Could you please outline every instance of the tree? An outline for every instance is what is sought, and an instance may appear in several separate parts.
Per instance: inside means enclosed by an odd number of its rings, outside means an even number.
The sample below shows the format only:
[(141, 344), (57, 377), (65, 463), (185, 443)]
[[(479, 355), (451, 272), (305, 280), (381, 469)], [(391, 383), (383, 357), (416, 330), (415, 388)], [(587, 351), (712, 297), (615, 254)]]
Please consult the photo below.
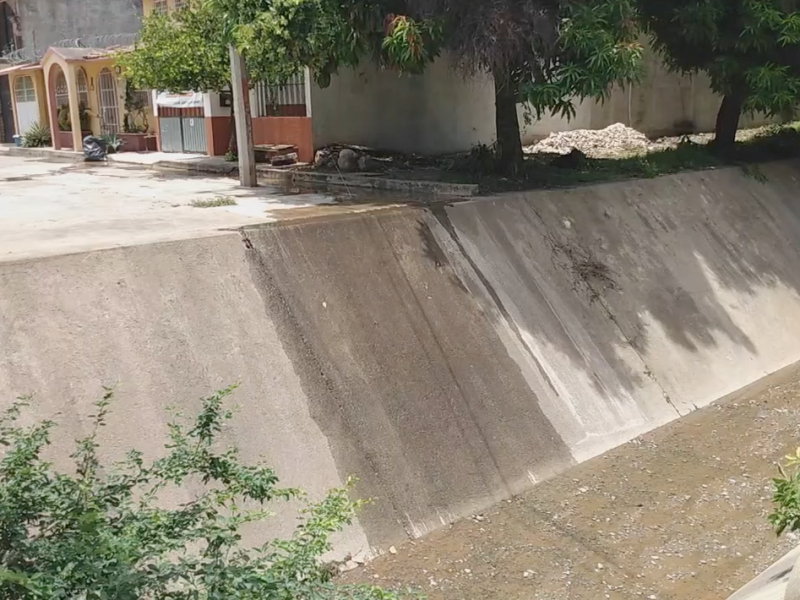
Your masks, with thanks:
[[(200, 412), (192, 423), (177, 419), (169, 425), (169, 439), (162, 457), (146, 462), (142, 452), (132, 449), (121, 463), (102, 464), (98, 451), (98, 430), (105, 425), (111, 393), (97, 403), (93, 431), (75, 444), (74, 469), (59, 473), (42, 456), (49, 444), (54, 423), (48, 421), (25, 428), (18, 423), (24, 403), (18, 402), (0, 418), (0, 442), (6, 449), (0, 457), (0, 600), (107, 600), (139, 600), (146, 598), (177, 600), (399, 600), (400, 595), (372, 587), (334, 585), (330, 569), (319, 560), (330, 549), (329, 536), (349, 524), (360, 504), (349, 499), (347, 489), (334, 490), (318, 503), (309, 503), (298, 490), (280, 487), (275, 471), (264, 465), (242, 464), (235, 448), (215, 452), (217, 437), (232, 414), (222, 406), (230, 388), (203, 400)], [(255, 549), (241, 545), (242, 527), (268, 518), (267, 503), (288, 500), (305, 502), (300, 522), (291, 538), (271, 541)], [(205, 484), (193, 500), (170, 508), (160, 502), (164, 494), (180, 488), (186, 482)]]
[(800, 2), (795, 0), (640, 0), (639, 10), (644, 24), (653, 37), (654, 44), (672, 68), (683, 73), (706, 72), (710, 78), (712, 89), (723, 97), (715, 128), (715, 144), (724, 149), (733, 145), (741, 112), (762, 112), (773, 117), (793, 112), (800, 92)]
[(524, 102), (536, 117), (547, 111), (574, 116), (573, 100), (606, 95), (612, 83), (629, 81), (639, 76), (641, 49), (637, 41), (632, 0), (421, 0), (213, 0), (225, 6), (236, 22), (236, 41), (247, 56), (272, 54), (280, 59), (291, 54), (292, 63), (311, 67), (319, 84), (325, 86), (339, 67), (356, 65), (360, 59), (370, 58), (385, 66), (417, 74), (444, 51), (453, 57), (460, 72), (467, 76), (488, 72), (494, 80), (495, 92), (498, 163), (507, 174), (517, 175), (523, 164), (517, 105)]
[[(124, 71), (125, 76), (137, 89), (150, 89), (180, 93), (189, 91), (202, 92), (220, 92), (230, 88), (231, 80), (228, 46), (229, 37), (219, 16), (200, 0), (195, 0), (182, 9), (167, 13), (155, 12), (144, 18), (139, 39), (133, 49), (119, 53), (117, 61)], [(234, 122), (235, 116), (232, 109), (231, 120), (231, 132), (235, 131)], [(235, 151), (235, 136), (231, 135), (231, 150)]]

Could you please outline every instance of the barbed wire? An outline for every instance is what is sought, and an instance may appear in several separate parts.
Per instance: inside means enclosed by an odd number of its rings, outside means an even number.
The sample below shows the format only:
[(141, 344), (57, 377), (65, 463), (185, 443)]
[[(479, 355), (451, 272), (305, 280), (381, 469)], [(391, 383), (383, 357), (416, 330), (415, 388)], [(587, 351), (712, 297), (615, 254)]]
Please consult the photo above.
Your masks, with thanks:
[[(109, 48), (119, 46), (129, 46), (135, 44), (139, 37), (137, 33), (120, 33), (114, 34), (97, 35), (73, 38), (66, 38), (53, 43), (48, 47), (73, 48)], [(37, 62), (43, 57), (47, 47), (37, 52), (30, 48), (20, 48), (6, 51), (0, 54), (0, 61), (4, 61), (14, 65), (31, 62)]]

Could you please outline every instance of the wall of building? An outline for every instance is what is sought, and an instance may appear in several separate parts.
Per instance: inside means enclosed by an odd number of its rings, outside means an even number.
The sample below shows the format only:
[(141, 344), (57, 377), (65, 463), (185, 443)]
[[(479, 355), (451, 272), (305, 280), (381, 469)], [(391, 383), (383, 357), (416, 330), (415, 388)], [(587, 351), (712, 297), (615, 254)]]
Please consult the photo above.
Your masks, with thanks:
[[(576, 118), (569, 122), (559, 116), (523, 126), (523, 141), (528, 142), (548, 136), (550, 132), (576, 128), (600, 129), (615, 123), (624, 123), (652, 137), (671, 135), (687, 131), (704, 132), (713, 131), (721, 98), (711, 91), (708, 77), (704, 73), (693, 76), (682, 76), (669, 72), (662, 60), (648, 48), (644, 56), (645, 76), (639, 84), (622, 88), (615, 88), (605, 102), (585, 101), (579, 105)], [(742, 115), (741, 126), (763, 125), (769, 121), (763, 116)]]
[[(334, 143), (361, 145), (396, 151), (435, 154), (468, 150), (478, 144), (492, 144), (495, 138), (493, 82), (485, 74), (466, 79), (449, 69), (447, 58), (435, 62), (423, 76), (405, 76), (366, 64), (354, 70), (345, 69), (332, 78), (331, 85), (323, 90), (315, 84), (311, 89), (314, 142), (315, 148)], [(706, 76), (684, 77), (669, 72), (658, 57), (649, 50), (645, 56), (645, 77), (641, 83), (629, 89), (614, 89), (605, 103), (588, 100), (577, 103), (577, 113), (571, 121), (559, 115), (545, 115), (538, 120), (521, 104), (519, 108), (520, 126), (523, 142), (531, 143), (554, 132), (588, 128), (599, 129), (615, 123), (625, 123), (652, 137), (681, 133), (688, 127), (697, 132), (713, 131), (720, 98), (711, 91)], [(750, 125), (768, 122), (762, 117), (744, 117), (742, 123)]]
[(440, 59), (430, 66), (426, 74), (418, 76), (403, 75), (365, 64), (354, 70), (344, 69), (334, 76), (329, 87), (323, 89), (313, 83), (311, 90), (311, 112), (314, 144), (316, 148), (334, 143), (355, 144), (406, 152), (439, 153), (461, 151), (479, 143), (491, 143), (494, 137), (493, 87), (487, 77), (465, 79), (451, 70), (447, 59)]
[(17, 2), (16, 10), (20, 23), (22, 43), (26, 49), (34, 49), (40, 55), (50, 46), (62, 40), (127, 33), (135, 33), (139, 30), (142, 12), (142, 0), (26, 0)]
[[(62, 424), (55, 441), (57, 451), (87, 432), (92, 406), (105, 385), (116, 385), (117, 401), (108, 425), (99, 435), (105, 452), (119, 457), (132, 446), (157, 456), (166, 432), (167, 406), (191, 415), (200, 397), (237, 381), (241, 385), (231, 402), (240, 407), (225, 442), (236, 442), (247, 460), (265, 459), (289, 485), (307, 488), (314, 498), (351, 475), (361, 477), (355, 493), (374, 500), (338, 547), (342, 554), (387, 546), (425, 533), (533, 486), (545, 478), (691, 412), (800, 359), (800, 209), (796, 201), (800, 162), (764, 165), (765, 184), (734, 168), (563, 190), (520, 193), (426, 209), (379, 210), (292, 221), (196, 240), (123, 248), (20, 262), (0, 262), (0, 404), (33, 393), (32, 412)], [(288, 533), (297, 522), (280, 502), (269, 533)]]

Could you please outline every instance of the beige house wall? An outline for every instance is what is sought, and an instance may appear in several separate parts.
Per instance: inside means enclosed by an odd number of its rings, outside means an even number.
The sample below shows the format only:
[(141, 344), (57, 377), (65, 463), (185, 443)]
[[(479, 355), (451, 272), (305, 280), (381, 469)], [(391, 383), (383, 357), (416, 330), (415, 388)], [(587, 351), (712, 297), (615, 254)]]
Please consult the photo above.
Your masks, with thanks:
[(465, 79), (452, 71), (446, 58), (434, 63), (424, 75), (417, 76), (403, 75), (367, 64), (354, 69), (343, 69), (333, 77), (330, 86), (324, 89), (313, 83), (310, 95), (314, 148), (336, 143), (356, 144), (399, 151), (429, 154), (461, 151), (479, 143), (492, 143), (495, 133), (492, 83), (485, 77)]
[[(491, 144), (495, 139), (493, 83), (488, 76), (482, 75), (466, 79), (451, 69), (447, 58), (440, 58), (421, 76), (402, 75), (370, 65), (341, 70), (324, 90), (314, 83), (311, 90), (314, 142), (316, 148), (335, 143), (362, 145), (397, 151), (430, 154), (464, 151), (478, 144)], [(645, 76), (641, 83), (631, 88), (616, 88), (605, 102), (583, 101), (578, 104), (576, 117), (570, 121), (560, 116), (545, 115), (542, 119), (526, 122), (524, 105), (520, 105), (520, 125), (524, 144), (531, 143), (556, 131), (590, 128), (599, 129), (618, 122), (631, 126), (652, 137), (682, 133), (688, 127), (697, 132), (712, 131), (721, 98), (712, 92), (705, 76), (683, 77), (669, 72), (661, 60), (650, 50), (645, 55)], [(763, 124), (767, 119), (744, 117), (743, 124)]]

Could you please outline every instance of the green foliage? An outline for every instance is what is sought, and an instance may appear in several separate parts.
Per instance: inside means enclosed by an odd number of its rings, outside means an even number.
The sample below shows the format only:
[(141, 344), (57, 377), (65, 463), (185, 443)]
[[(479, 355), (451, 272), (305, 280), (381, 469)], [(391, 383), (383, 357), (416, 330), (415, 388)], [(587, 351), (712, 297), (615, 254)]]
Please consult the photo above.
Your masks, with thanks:
[(538, 119), (547, 112), (572, 118), (576, 115), (575, 100), (594, 99), (606, 99), (613, 84), (624, 84), (638, 81), (642, 74), (642, 48), (638, 41), (638, 30), (635, 24), (635, 8), (630, 0), (609, 1), (605, 0), (595, 0), (587, 2), (564, 2), (560, 16), (561, 22), (556, 52), (545, 69), (543, 78), (529, 77), (523, 78), (520, 85), (520, 100), (526, 103)]
[(140, 95), (130, 81), (126, 80), (125, 87), (125, 114), (123, 122), (123, 128), (125, 133), (146, 133), (149, 128), (149, 124), (147, 116), (147, 104), (143, 102)]
[(101, 136), (106, 150), (106, 154), (114, 154), (118, 152), (124, 144), (124, 140), (120, 139), (115, 133), (106, 133)]
[[(525, 102), (537, 117), (548, 110), (574, 116), (573, 100), (588, 97), (603, 97), (613, 83), (634, 80), (640, 75), (641, 48), (637, 42), (633, 0), (411, 0), (208, 0), (231, 26), (234, 39), (258, 78), (278, 83), (305, 66), (311, 68), (318, 83), (324, 87), (339, 67), (354, 66), (366, 58), (404, 73), (420, 73), (439, 55), (446, 51), (463, 74), (490, 73), (495, 79), (497, 93), (512, 99), (502, 104), (506, 124), (517, 119), (513, 101)], [(513, 126), (509, 126), (510, 137), (500, 136), (497, 155), (522, 160), (521, 141)]]
[(230, 196), (217, 196), (211, 199), (196, 199), (191, 201), (191, 206), (198, 208), (207, 208), (229, 206), (233, 206), (237, 205), (236, 199)]
[[(347, 489), (334, 490), (318, 503), (309, 502), (299, 490), (281, 487), (274, 471), (267, 466), (242, 464), (235, 448), (217, 450), (217, 438), (232, 413), (223, 407), (230, 388), (203, 400), (199, 414), (189, 423), (177, 418), (169, 424), (164, 456), (146, 461), (141, 451), (131, 449), (120, 463), (104, 464), (99, 455), (99, 432), (108, 419), (111, 391), (97, 403), (92, 432), (76, 442), (72, 470), (58, 471), (44, 458), (55, 424), (50, 420), (27, 427), (18, 424), (25, 402), (17, 402), (0, 418), (0, 443), (6, 448), (0, 460), (0, 600), (139, 600), (147, 597), (174, 600), (336, 600), (396, 600), (400, 596), (377, 588), (335, 586), (330, 571), (319, 560), (330, 547), (329, 536), (350, 523), (361, 503), (350, 501)], [(268, 518), (267, 503), (288, 500), (304, 502), (299, 523), (291, 538), (274, 540), (254, 549), (242, 545), (242, 527)], [(201, 488), (191, 500), (172, 506), (162, 500), (188, 483)]]
[(786, 456), (786, 466), (779, 466), (779, 476), (773, 479), (773, 496), (774, 510), (769, 516), (769, 521), (775, 529), (777, 534), (780, 535), (787, 530), (792, 532), (800, 529), (800, 447), (795, 454)]
[(50, 129), (47, 125), (42, 124), (37, 121), (31, 125), (22, 137), (22, 145), (29, 148), (42, 147), (49, 147), (52, 143), (52, 137)]
[(793, 0), (678, 0), (667, 2), (660, 0), (639, 0), (643, 22), (652, 35), (656, 47), (675, 70), (690, 73), (702, 71), (708, 74), (713, 90), (732, 99), (736, 111), (759, 111), (771, 116), (787, 117), (794, 113), (800, 90), (800, 2)]
[(122, 52), (117, 56), (117, 63), (124, 69), (125, 77), (138, 89), (152, 89), (177, 93), (192, 91), (221, 91), (230, 83), (230, 67), (228, 49), (228, 40), (218, 15), (202, 0), (193, 0), (185, 10), (173, 11), (166, 13), (155, 12), (144, 18), (139, 39), (133, 50)]
[[(61, 131), (72, 131), (72, 127), (70, 109), (69, 105), (63, 105), (58, 108), (57, 119), (60, 132)], [(89, 131), (91, 128), (89, 112), (84, 103), (80, 103), (79, 108), (79, 117), (82, 131)]]

